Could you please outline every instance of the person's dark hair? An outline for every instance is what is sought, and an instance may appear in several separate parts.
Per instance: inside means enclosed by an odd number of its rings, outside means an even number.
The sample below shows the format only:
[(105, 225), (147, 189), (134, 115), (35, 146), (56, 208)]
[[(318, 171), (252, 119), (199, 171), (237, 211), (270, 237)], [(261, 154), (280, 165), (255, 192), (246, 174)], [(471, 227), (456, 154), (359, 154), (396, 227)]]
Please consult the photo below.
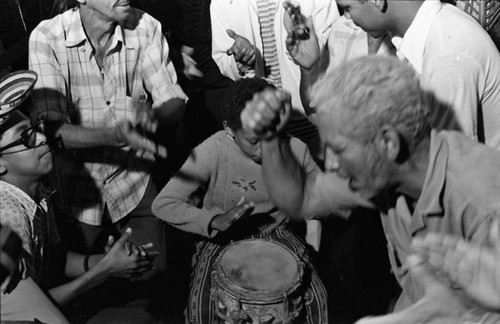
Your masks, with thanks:
[(224, 105), (222, 111), (221, 119), (226, 121), (228, 127), (235, 131), (239, 130), (242, 126), (241, 122), (240, 115), (246, 104), (246, 102), (252, 99), (255, 93), (259, 92), (268, 87), (275, 87), (266, 81), (267, 80), (256, 78), (249, 78), (247, 79), (241, 79), (233, 83), (226, 93)]
[(52, 15), (53, 16), (55, 16), (64, 12), (70, 9), (74, 8), (78, 6), (78, 1), (74, 0), (55, 0), (53, 4)]

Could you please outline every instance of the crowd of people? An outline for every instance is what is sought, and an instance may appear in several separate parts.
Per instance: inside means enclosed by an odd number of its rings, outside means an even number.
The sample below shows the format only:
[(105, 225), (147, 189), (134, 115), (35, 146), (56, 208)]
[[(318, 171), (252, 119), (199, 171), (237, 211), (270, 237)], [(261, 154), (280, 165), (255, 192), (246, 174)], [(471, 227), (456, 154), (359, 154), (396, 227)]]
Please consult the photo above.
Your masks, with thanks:
[[(295, 323), (500, 323), (500, 43), (487, 33), (496, 23), (483, 26), (449, 0), (227, 0), (136, 3), (125, 0), (55, 0), (53, 10), (59, 13), (39, 23), (29, 34), (28, 68), (8, 74), (0, 80), (0, 220), (2, 227), (2, 262), (1, 321), (8, 323), (275, 323), (283, 320)], [(244, 292), (257, 285), (239, 269), (229, 275), (246, 282), (238, 289), (236, 306), (227, 304), (216, 288), (222, 256), (238, 242), (270, 242), (284, 248), (297, 261), (300, 289), (284, 293), (284, 309), (276, 310), (276, 301), (259, 300), (253, 308)], [(333, 299), (329, 263), (329, 250), (346, 250), (339, 261), (343, 293), (336, 292), (339, 299), (377, 301), (380, 305), (347, 314), (338, 311)], [(387, 292), (374, 292), (373, 286), (357, 287), (364, 279), (381, 280)], [(379, 259), (361, 270), (354, 260), (370, 258)], [(491, 1), (489, 17), (500, 17), (500, 6)], [(354, 246), (349, 236), (365, 235), (364, 245)], [(185, 281), (185, 294), (171, 290), (178, 280)], [(356, 224), (352, 235), (342, 223), (330, 223), (332, 219)], [(183, 268), (172, 255), (193, 259)], [(200, 35), (185, 26), (194, 18)], [(193, 39), (171, 37), (181, 30)], [(173, 316), (167, 302), (181, 306)], [(324, 225), (337, 225), (334, 236)], [(264, 266), (252, 259), (252, 269)], [(292, 270), (277, 269), (284, 276)]]

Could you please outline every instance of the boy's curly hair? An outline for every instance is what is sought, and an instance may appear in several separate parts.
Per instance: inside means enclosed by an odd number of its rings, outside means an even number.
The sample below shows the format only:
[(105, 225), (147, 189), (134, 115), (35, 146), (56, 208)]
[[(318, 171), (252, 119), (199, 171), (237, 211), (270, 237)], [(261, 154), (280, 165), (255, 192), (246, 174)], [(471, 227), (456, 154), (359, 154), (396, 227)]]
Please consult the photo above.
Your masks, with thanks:
[(235, 131), (239, 130), (242, 126), (241, 122), (240, 115), (246, 104), (246, 102), (252, 99), (255, 93), (259, 92), (268, 87), (275, 87), (263, 79), (257, 78), (238, 79), (226, 92), (224, 105), (222, 111), (222, 120), (226, 121), (228, 127)]

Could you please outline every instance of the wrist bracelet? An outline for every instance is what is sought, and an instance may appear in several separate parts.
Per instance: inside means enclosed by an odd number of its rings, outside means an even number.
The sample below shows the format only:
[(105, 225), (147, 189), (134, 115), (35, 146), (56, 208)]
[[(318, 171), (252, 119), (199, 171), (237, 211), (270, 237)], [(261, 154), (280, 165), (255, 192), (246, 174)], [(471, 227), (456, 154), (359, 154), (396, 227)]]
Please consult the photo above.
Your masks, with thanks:
[(83, 267), (85, 272), (88, 272), (89, 270), (89, 261), (90, 255), (86, 255), (84, 258), (83, 263)]

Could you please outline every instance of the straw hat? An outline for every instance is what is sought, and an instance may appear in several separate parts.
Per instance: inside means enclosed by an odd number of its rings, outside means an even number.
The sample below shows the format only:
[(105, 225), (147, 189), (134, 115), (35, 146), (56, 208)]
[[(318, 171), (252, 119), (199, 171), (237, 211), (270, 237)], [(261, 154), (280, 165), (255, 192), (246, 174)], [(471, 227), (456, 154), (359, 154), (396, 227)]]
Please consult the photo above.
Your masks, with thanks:
[(9, 113), (21, 105), (21, 104), (30, 94), (37, 79), (37, 75), (34, 71), (26, 70), (21, 70), (8, 74), (0, 80), (0, 123), (9, 116)]

